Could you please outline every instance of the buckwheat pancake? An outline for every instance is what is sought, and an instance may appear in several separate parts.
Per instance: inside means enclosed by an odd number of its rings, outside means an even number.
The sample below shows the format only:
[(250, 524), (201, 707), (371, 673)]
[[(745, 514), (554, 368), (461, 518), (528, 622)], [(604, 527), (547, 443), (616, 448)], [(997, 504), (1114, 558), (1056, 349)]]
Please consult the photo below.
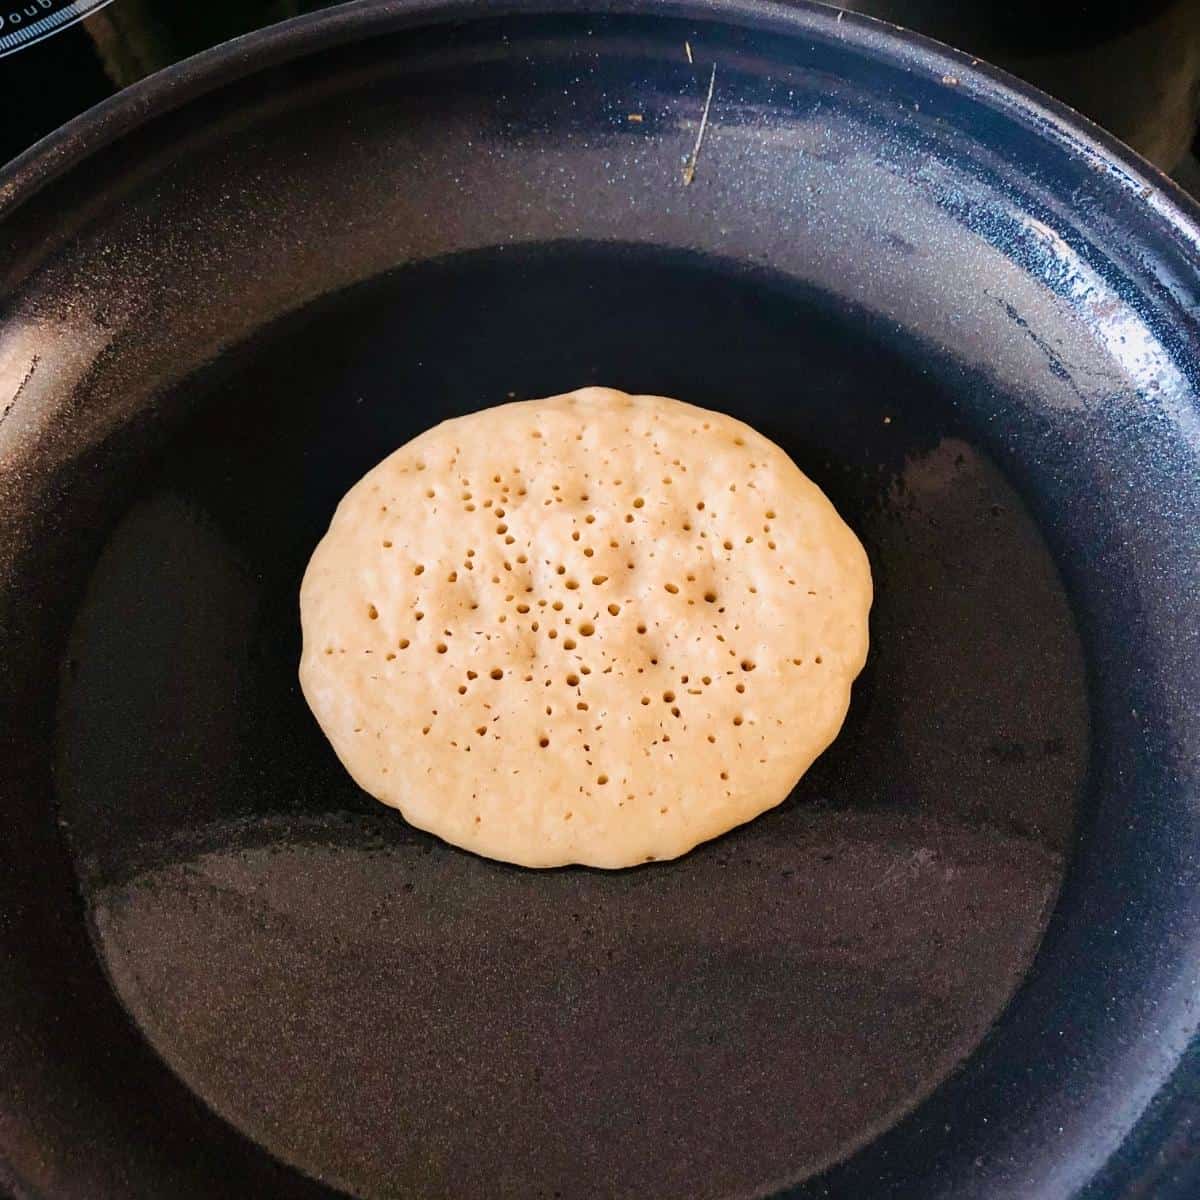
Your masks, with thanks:
[(360, 786), (420, 828), (482, 855), (537, 868), (577, 863), (608, 869), (673, 858), (780, 803), (839, 731), (867, 651), (872, 586), (866, 553), (825, 496), (777, 446), (740, 421), (670, 399), (588, 387), (562, 396), (495, 407), (437, 425), (390, 455), (347, 492), (309, 563), (300, 594), (303, 641), (300, 678), (306, 700), (344, 765)]

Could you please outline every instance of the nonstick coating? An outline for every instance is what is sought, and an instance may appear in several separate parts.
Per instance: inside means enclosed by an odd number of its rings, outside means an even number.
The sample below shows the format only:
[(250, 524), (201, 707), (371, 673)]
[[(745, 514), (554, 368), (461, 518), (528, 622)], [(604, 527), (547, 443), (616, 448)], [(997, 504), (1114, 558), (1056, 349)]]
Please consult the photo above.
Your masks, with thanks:
[[(0, 326), (0, 802), (0, 1169), (14, 1193), (48, 1197), (498, 1195), (1096, 1196), (1194, 1194), (1200, 779), (1200, 420), (1195, 319), (1200, 237), (1192, 217), (1119, 151), (1042, 100), (918, 39), (814, 7), (508, 12), (371, 4), (297, 21), (181, 65), (72, 125), (0, 177), (5, 318)], [(675, 863), (625, 872), (530, 872), (481, 861), (414, 832), (351, 785), (306, 711), (296, 686), (298, 576), (339, 495), (379, 457), (432, 422), (479, 406), (597, 381), (731, 410), (780, 442), (831, 496), (868, 546), (877, 585), (872, 652), (843, 735), (781, 809)], [(714, 63), (714, 100), (692, 185), (682, 182)]]

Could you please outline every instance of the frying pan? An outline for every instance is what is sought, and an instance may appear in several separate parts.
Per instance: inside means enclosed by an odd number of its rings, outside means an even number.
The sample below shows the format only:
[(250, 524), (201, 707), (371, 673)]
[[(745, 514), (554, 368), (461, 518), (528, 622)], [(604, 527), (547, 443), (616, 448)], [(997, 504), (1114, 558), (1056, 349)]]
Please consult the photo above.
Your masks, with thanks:
[[(351, 4), (234, 41), (133, 87), (37, 146), (0, 176), (4, 316), (0, 331), (0, 800), (0, 1171), (13, 1194), (46, 1198), (371, 1195), (938, 1197), (1195, 1196), (1200, 823), (1200, 442), (1197, 211), (1164, 179), (1058, 105), (977, 63), (907, 33), (816, 6), (540, 2)], [(308, 715), (296, 686), (298, 579), (338, 497), (367, 467), (425, 426), (482, 405), (598, 382), (730, 410), (781, 443), (828, 493), (868, 546), (876, 582), (872, 654), (841, 737), (779, 809), (678, 861), (625, 872), (523, 871), (446, 848), (357, 792)]]

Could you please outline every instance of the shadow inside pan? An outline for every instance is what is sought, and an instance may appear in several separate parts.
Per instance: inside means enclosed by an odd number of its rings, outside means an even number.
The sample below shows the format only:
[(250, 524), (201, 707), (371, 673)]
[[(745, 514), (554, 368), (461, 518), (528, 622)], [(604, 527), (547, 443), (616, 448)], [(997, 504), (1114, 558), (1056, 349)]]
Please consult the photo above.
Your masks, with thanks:
[[(322, 1179), (362, 1195), (736, 1196), (801, 1178), (844, 1155), (914, 1106), (976, 1046), (1028, 967), (1058, 888), (1088, 754), (1083, 660), (1065, 590), (1031, 517), (954, 404), (958, 370), (861, 315), (761, 274), (646, 248), (574, 244), (471, 253), (404, 270), (311, 307), (222, 360), (168, 399), (176, 426), (169, 447), (116, 516), (78, 613), (64, 664), (56, 759), (60, 802), (101, 955), (126, 1008), (161, 1055), (212, 1107), (274, 1153)], [(415, 831), (353, 786), (309, 715), (296, 685), (298, 580), (338, 498), (371, 464), (433, 422), (511, 397), (546, 395), (588, 383), (663, 393), (734, 413), (779, 442), (831, 497), (868, 547), (876, 582), (872, 653), (842, 735), (781, 808), (676, 862), (628, 872), (530, 872), (480, 860)]]

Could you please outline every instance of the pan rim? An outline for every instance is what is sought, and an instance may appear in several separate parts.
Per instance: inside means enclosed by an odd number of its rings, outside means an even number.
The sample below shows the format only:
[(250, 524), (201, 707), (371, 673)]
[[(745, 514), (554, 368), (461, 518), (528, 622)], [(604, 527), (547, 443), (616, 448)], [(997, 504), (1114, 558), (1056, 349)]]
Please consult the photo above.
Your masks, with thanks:
[[(235, 81), (273, 66), (367, 37), (447, 24), (510, 16), (633, 15), (700, 20), (849, 44), (865, 55), (880, 56), (934, 82), (951, 73), (961, 93), (983, 107), (1082, 158), (1105, 174), (1106, 186), (1142, 200), (1146, 224), (1128, 229), (1130, 242), (1144, 241), (1150, 228), (1169, 238), (1181, 262), (1200, 275), (1200, 206), (1154, 166), (1073, 110), (1011, 75), (918, 34), (855, 13), (841, 14), (812, 0), (794, 0), (794, 8), (771, 0), (505, 0), (477, 5), (467, 0), (355, 0), (349, 3), (281, 23), (225, 43), (148, 77), (69, 122), (0, 169), (0, 223), (36, 200), (50, 184), (108, 146), (159, 117)], [(1160, 1096), (1190, 1069), (1187, 1052)], [(1167, 1116), (1168, 1131), (1182, 1127)], [(1137, 1137), (1141, 1122), (1128, 1137)]]
[(1009, 72), (929, 37), (878, 18), (831, 7), (817, 0), (644, 0), (445, 0), (352, 0), (283, 21), (226, 41), (151, 74), (78, 115), (0, 167), (0, 225), (62, 175), (124, 135), (220, 87), (272, 66), (359, 39), (425, 27), (515, 16), (624, 15), (703, 20), (796, 36), (807, 33), (828, 40), (855, 43), (859, 50), (885, 56), (916, 75), (941, 82), (949, 80), (962, 95), (1050, 139), (1107, 173), (1123, 190), (1150, 202), (1155, 217), (1178, 234), (1195, 269), (1200, 270), (1200, 204), (1168, 175), (1083, 114)]

